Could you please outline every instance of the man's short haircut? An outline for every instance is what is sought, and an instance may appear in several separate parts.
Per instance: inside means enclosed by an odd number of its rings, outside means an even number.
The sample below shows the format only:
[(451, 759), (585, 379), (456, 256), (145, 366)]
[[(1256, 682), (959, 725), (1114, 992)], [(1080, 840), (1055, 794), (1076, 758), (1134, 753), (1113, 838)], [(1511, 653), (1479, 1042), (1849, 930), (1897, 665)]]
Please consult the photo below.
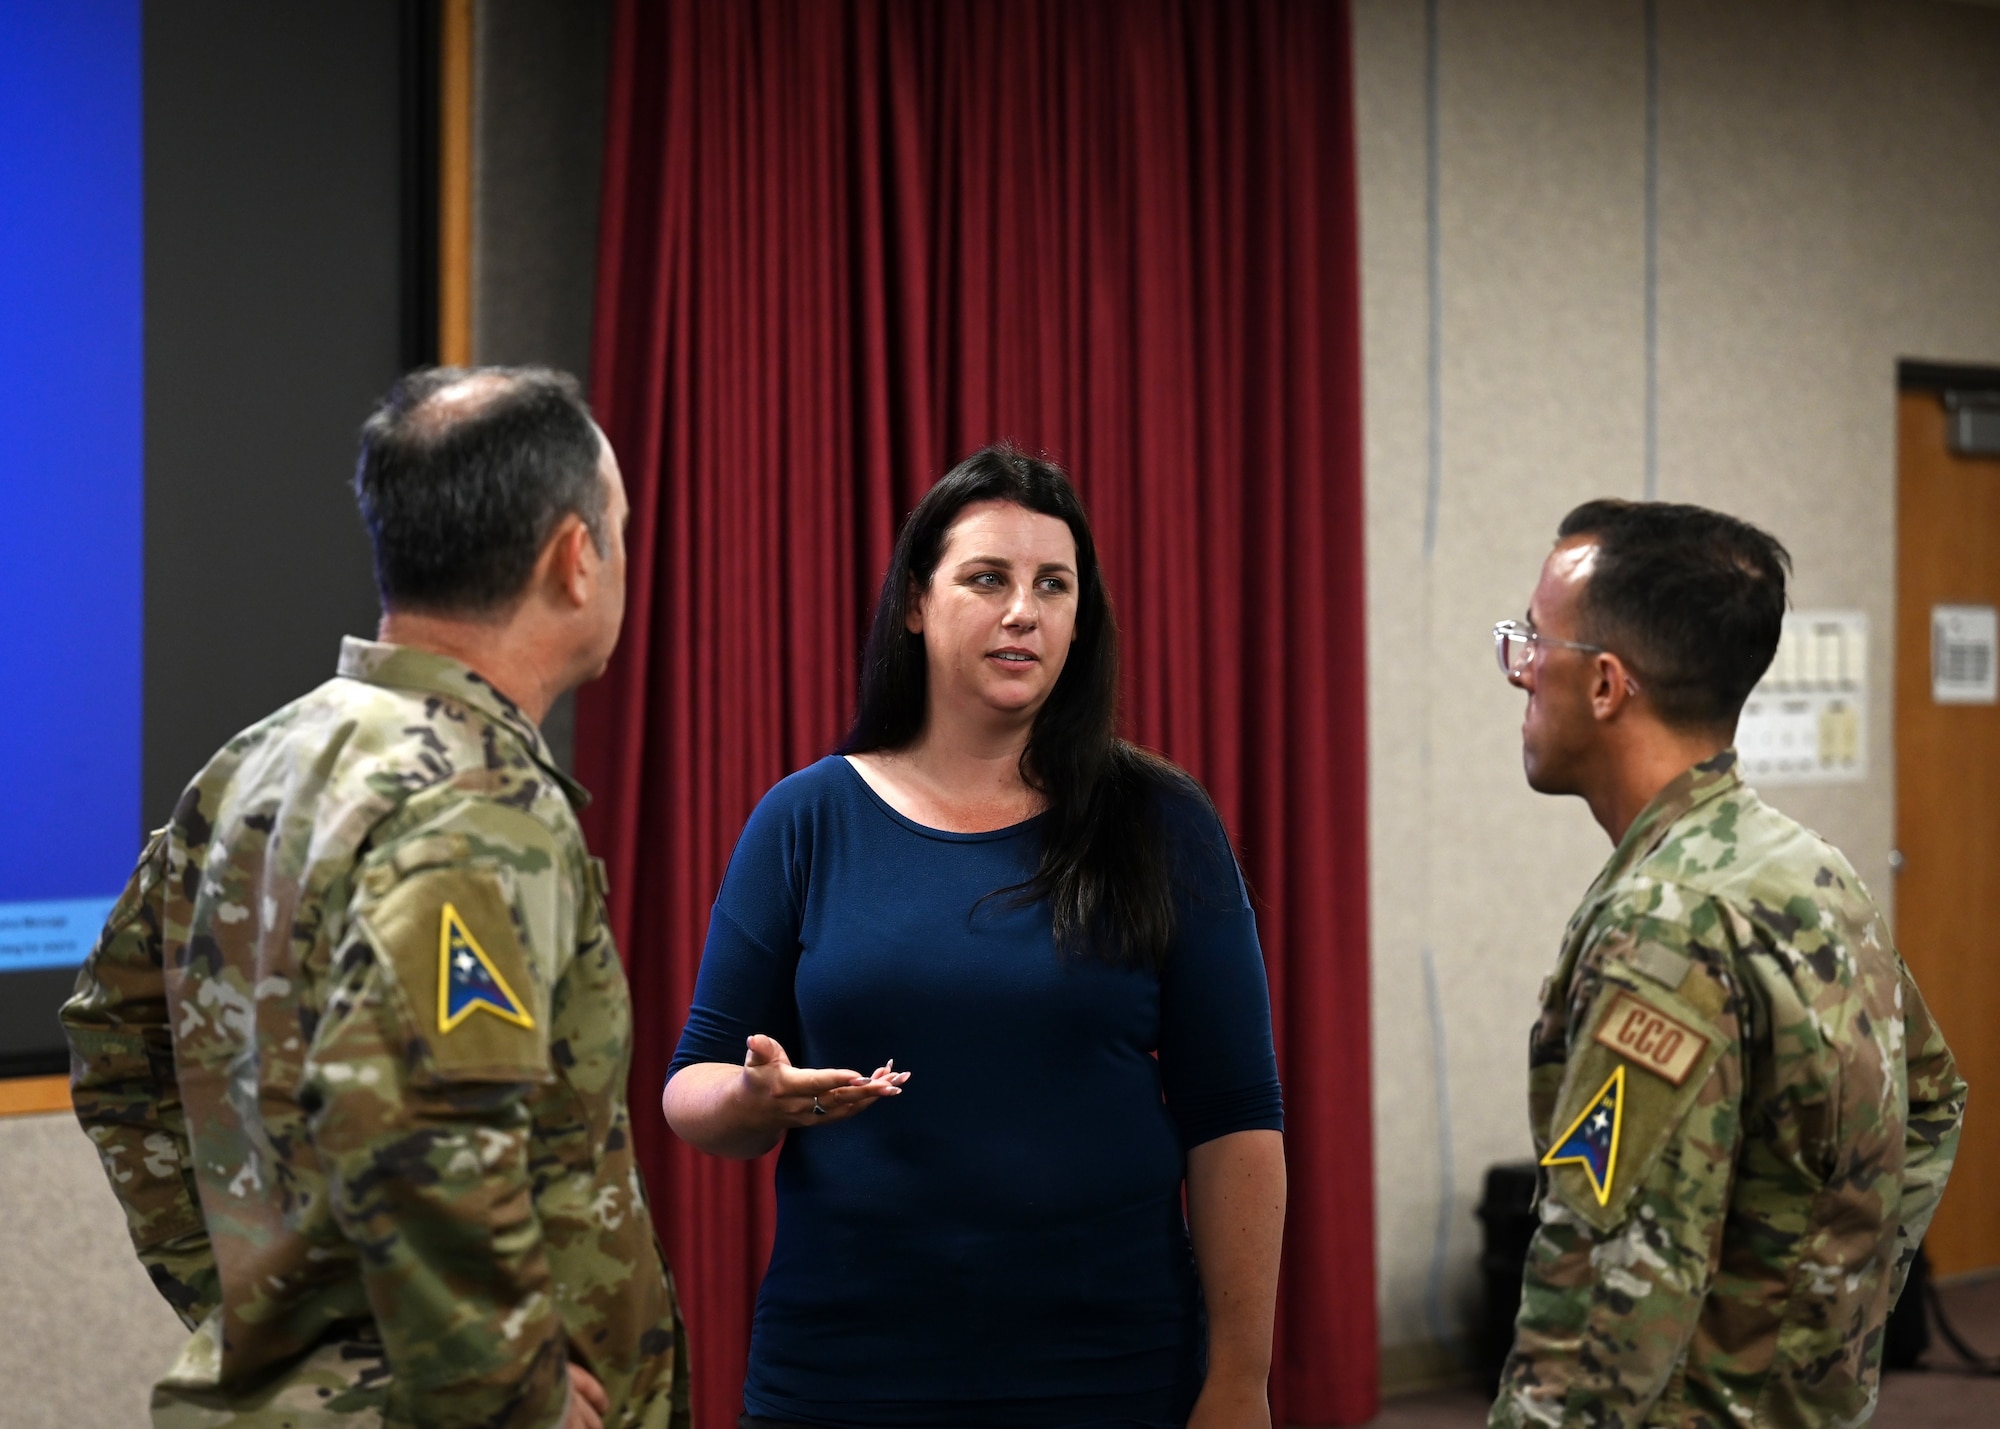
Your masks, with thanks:
[(1693, 505), (1601, 499), (1578, 506), (1560, 523), (1559, 538), (1590, 537), (1599, 550), (1580, 597), (1580, 638), (1614, 651), (1633, 666), (1636, 679), (1665, 723), (1679, 729), (1717, 730), (1733, 727), (1748, 696), (1773, 659), (1781, 634), (1791, 560), (1785, 548), (1766, 532), (1734, 517)]
[(561, 521), (572, 513), (582, 520), (600, 554), (607, 552), (605, 487), (599, 474), (601, 438), (574, 378), (548, 368), (420, 368), (399, 380), (364, 425), (353, 487), (374, 547), (377, 588), (384, 608), (471, 617), (503, 612), (523, 594), (542, 549)]

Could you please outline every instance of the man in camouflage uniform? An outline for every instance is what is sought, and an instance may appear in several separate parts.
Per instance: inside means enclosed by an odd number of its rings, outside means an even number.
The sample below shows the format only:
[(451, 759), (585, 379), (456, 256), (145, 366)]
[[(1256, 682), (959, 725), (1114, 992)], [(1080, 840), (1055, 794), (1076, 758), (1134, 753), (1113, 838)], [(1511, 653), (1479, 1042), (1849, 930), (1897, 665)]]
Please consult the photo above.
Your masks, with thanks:
[(1943, 1190), (1956, 1148), (1966, 1087), (1873, 902), (1841, 853), (1767, 805), (1740, 778), (1732, 745), (1740, 706), (1775, 654), (1790, 558), (1765, 532), (1697, 507), (1598, 501), (1570, 513), (1536, 587), (1526, 620), (1495, 627), (1503, 669), (1528, 695), (1523, 764), (1536, 791), (1582, 795), (1617, 848), (1572, 919), (1530, 1043), (1530, 1119), (1544, 1179), (1515, 1342), (1491, 1416), (1492, 1425), (1858, 1425), (1874, 1411), (1884, 1324)]
[(187, 788), (169, 825), (154, 835), (64, 1009), (78, 1116), (98, 1148), (142, 1262), (193, 1335), (153, 1397), (156, 1425), (665, 1426), (687, 1420), (679, 1321), (634, 1158), (624, 1095), (632, 1026), (627, 986), (605, 922), (603, 867), (588, 855), (574, 811), (586, 797), (555, 765), (536, 727), (553, 697), (602, 671), (623, 618), (625, 496), (614, 458), (567, 377), (528, 369), (415, 373), (366, 424), (355, 487), (373, 540), (384, 612), (380, 642), (346, 641), (337, 677), (232, 740)]

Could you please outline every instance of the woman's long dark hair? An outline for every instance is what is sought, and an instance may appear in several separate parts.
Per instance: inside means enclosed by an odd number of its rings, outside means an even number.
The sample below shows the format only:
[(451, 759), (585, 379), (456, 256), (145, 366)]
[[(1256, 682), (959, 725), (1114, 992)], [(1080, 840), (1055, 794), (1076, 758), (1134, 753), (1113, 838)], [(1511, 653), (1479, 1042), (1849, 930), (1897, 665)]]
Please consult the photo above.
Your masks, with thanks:
[(836, 752), (854, 754), (905, 748), (917, 739), (926, 718), (927, 666), (923, 636), (906, 628), (912, 595), (928, 588), (957, 515), (971, 503), (996, 499), (1065, 521), (1077, 550), (1078, 601), (1074, 638), (1061, 675), (1035, 719), (1019, 765), (1023, 779), (1046, 799), (1044, 846), (1035, 876), (1013, 889), (1024, 901), (1049, 900), (1057, 947), (1126, 967), (1162, 967), (1174, 925), (1172, 860), (1156, 805), (1164, 785), (1193, 784), (1176, 767), (1117, 737), (1118, 633), (1086, 515), (1067, 477), (1056, 464), (998, 444), (964, 459), (929, 490), (903, 525), (882, 584), (864, 657), (857, 718)]

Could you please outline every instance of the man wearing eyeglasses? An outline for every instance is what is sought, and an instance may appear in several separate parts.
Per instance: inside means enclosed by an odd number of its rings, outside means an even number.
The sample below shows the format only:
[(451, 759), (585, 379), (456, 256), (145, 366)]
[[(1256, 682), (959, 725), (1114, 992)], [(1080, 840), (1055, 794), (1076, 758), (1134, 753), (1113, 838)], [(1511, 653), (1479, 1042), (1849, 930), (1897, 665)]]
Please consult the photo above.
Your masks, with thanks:
[(1739, 709), (1775, 654), (1791, 558), (1775, 539), (1745, 522), (1694, 506), (1597, 500), (1564, 519), (1523, 619), (1495, 626), (1496, 651), (1507, 678), (1527, 695), (1522, 762), (1535, 791), (1582, 796), (1616, 849), (1571, 920), (1531, 1038), (1530, 1117), (1542, 1173), (1541, 1222), (1530, 1250), (1515, 1340), (1491, 1425), (1859, 1424), (1873, 1412), (1884, 1323), (1943, 1190), (1956, 1149), (1966, 1088), (1877, 908), (1842, 854), (1766, 804), (1741, 779), (1732, 745)]

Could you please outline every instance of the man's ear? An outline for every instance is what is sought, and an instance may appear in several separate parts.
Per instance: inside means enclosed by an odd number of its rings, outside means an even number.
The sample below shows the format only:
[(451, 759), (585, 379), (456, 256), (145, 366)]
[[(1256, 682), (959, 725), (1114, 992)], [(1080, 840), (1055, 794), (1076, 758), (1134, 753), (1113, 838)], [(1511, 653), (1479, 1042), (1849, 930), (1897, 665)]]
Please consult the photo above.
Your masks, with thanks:
[(1608, 652), (1600, 652), (1593, 657), (1590, 699), (1593, 717), (1601, 722), (1615, 719), (1638, 692), (1636, 683), (1618, 656)]
[(554, 599), (580, 608), (588, 603), (597, 568), (596, 549), (588, 530), (580, 517), (571, 512), (562, 519), (546, 545), (540, 563), (545, 587)]

